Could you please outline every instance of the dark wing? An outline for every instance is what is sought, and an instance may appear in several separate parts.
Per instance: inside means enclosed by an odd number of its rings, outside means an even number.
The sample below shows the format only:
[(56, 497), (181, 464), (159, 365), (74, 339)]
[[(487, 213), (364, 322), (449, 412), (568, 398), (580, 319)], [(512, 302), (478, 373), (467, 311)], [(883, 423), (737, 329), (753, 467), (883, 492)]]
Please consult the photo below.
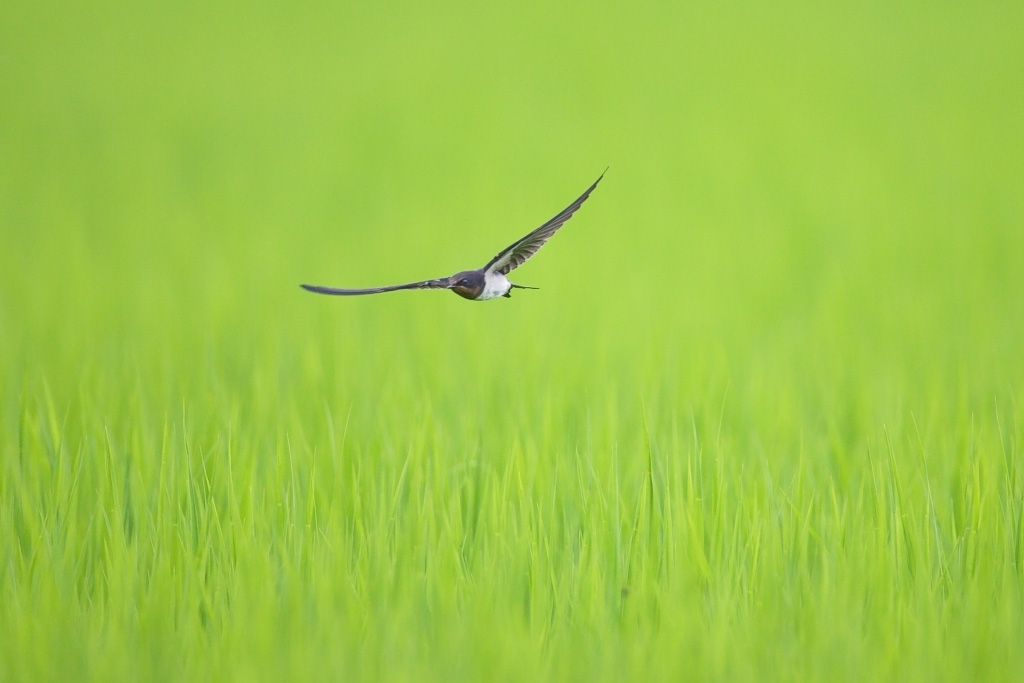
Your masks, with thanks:
[(344, 289), (304, 284), (300, 285), (303, 289), (316, 293), (331, 295), (349, 296), (373, 294), (398, 290), (415, 289), (447, 289), (451, 286), (448, 278), (437, 279), (405, 284), (363, 289)]
[(572, 217), (596, 187), (603, 177), (603, 172), (600, 177), (578, 198), (558, 214), (542, 225), (503, 250), (492, 259), (484, 268), (485, 272), (496, 272), (502, 274), (507, 274), (519, 266), (536, 253), (557, 230)]

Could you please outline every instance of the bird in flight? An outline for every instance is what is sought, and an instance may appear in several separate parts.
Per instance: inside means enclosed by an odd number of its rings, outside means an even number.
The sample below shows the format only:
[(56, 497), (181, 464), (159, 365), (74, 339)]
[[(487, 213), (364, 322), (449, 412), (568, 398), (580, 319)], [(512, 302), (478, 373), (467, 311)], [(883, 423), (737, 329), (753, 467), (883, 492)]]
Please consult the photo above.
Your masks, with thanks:
[(600, 177), (581, 195), (562, 211), (542, 225), (501, 251), (482, 268), (458, 272), (454, 276), (403, 284), (371, 288), (349, 289), (302, 284), (302, 288), (315, 293), (345, 296), (373, 294), (408, 289), (448, 289), (469, 300), (484, 301), (502, 296), (509, 298), (512, 288), (537, 289), (511, 283), (506, 276), (535, 254), (573, 215), (587, 199), (603, 177), (603, 172)]

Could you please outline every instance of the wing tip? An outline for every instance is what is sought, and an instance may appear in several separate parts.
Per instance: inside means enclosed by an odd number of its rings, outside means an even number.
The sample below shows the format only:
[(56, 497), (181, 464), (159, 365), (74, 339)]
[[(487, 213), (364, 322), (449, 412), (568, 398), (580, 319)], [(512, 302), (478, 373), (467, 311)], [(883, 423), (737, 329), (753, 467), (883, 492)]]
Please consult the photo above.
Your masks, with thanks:
[(329, 287), (306, 284), (300, 284), (300, 288), (307, 291), (318, 294), (337, 295), (344, 294), (344, 291)]
[(606, 166), (599, 176), (583, 193), (574, 203), (569, 206), (566, 210), (573, 208), (573, 212), (581, 206), (584, 201), (589, 198), (590, 194), (593, 192), (604, 177), (611, 166)]

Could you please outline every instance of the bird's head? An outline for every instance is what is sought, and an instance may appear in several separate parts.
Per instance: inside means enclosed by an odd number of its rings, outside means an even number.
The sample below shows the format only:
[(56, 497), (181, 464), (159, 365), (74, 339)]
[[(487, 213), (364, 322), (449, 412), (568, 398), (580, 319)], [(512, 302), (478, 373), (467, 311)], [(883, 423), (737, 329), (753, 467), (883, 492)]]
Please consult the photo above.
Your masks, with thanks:
[(485, 280), (483, 273), (479, 271), (462, 271), (449, 278), (449, 288), (461, 297), (468, 299), (476, 299), (483, 291)]

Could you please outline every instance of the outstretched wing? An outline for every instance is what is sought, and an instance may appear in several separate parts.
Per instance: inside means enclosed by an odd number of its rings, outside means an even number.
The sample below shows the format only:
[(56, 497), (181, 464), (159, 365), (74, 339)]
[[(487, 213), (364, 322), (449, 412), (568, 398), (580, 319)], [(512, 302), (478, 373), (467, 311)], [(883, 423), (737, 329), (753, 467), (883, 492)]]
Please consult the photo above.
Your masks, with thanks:
[(500, 252), (483, 269), (488, 273), (494, 272), (506, 275), (534, 255), (559, 228), (571, 218), (596, 187), (603, 177), (604, 173), (578, 198), (558, 214), (542, 225)]
[(446, 289), (450, 287), (449, 278), (437, 279), (405, 284), (372, 288), (352, 289), (335, 288), (305, 284), (299, 285), (304, 289), (315, 293), (331, 295), (349, 296), (373, 294), (398, 290), (415, 289)]

